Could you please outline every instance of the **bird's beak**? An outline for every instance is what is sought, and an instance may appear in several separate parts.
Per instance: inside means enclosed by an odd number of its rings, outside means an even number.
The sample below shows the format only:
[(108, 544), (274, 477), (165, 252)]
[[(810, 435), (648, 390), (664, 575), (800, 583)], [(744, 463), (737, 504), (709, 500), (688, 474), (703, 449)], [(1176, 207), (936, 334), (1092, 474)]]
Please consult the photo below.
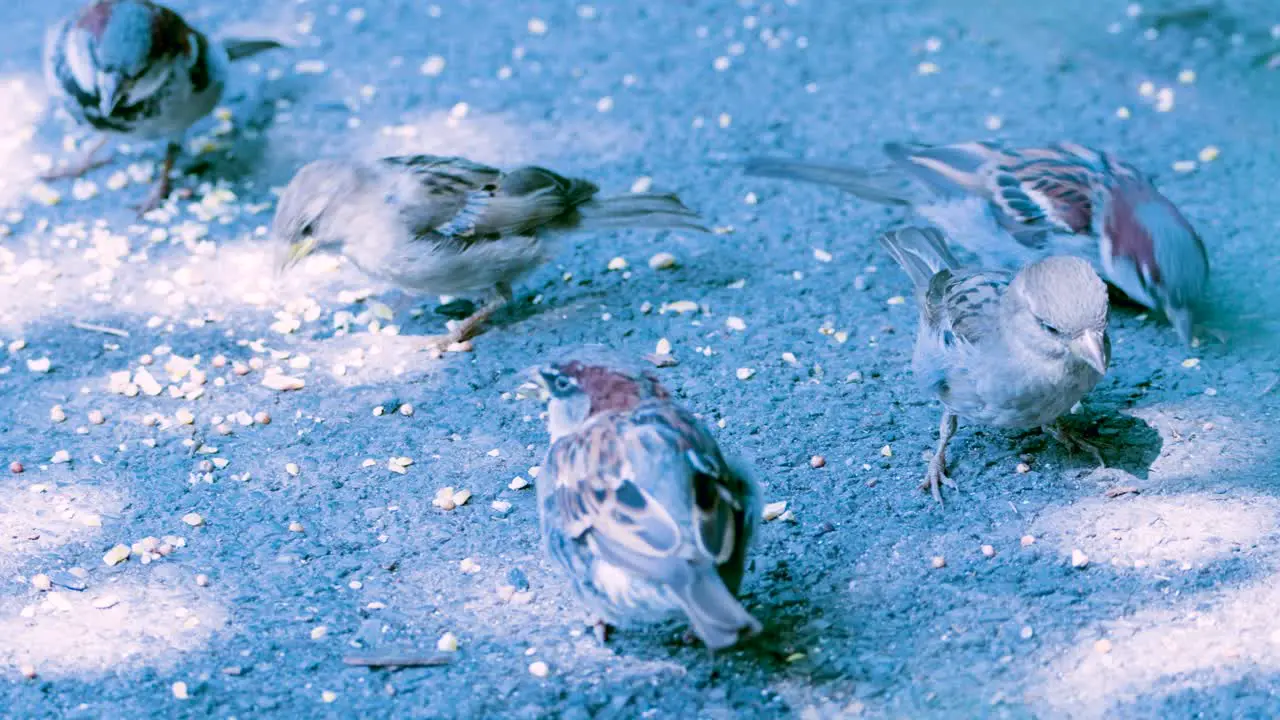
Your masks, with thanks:
[(1100, 374), (1105, 374), (1109, 360), (1106, 342), (1105, 333), (1094, 330), (1087, 330), (1070, 343), (1070, 352), (1088, 364)]
[(98, 72), (96, 81), (99, 104), (99, 110), (104, 117), (110, 116), (115, 110), (123, 98), (124, 94), (124, 85), (122, 76), (116, 73)]
[(1165, 312), (1170, 322), (1183, 342), (1190, 344), (1194, 336), (1194, 319), (1191, 309), (1187, 307), (1176, 307), (1168, 304), (1165, 308)]
[(553, 381), (553, 374), (551, 370), (544, 366), (532, 366), (524, 370), (521, 374), (526, 380), (525, 384), (520, 387), (527, 389), (531, 386), (535, 389), (539, 400), (546, 403), (550, 396), (550, 388)]
[(279, 272), (284, 272), (298, 263), (312, 253), (315, 249), (317, 244), (314, 237), (308, 237), (296, 242), (288, 244), (277, 264), (277, 268)]

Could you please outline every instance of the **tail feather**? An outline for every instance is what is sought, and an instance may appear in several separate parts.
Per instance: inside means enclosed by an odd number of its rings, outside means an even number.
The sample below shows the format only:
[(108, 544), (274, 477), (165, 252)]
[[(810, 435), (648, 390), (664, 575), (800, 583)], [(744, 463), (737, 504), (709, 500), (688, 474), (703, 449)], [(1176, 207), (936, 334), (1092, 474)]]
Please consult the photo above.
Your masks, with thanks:
[(744, 172), (748, 175), (778, 178), (834, 186), (870, 201), (890, 205), (910, 205), (913, 201), (913, 193), (908, 178), (893, 170), (869, 170), (853, 167), (776, 158), (757, 157), (749, 159), (744, 163)]
[(745, 636), (750, 636), (759, 633), (762, 629), (761, 623), (745, 610), (736, 597), (730, 592), (714, 569), (708, 567), (697, 569), (688, 587), (677, 589), (677, 595), (694, 631), (709, 649), (716, 650), (732, 646)]
[(889, 231), (883, 234), (880, 239), (881, 243), (908, 275), (916, 288), (927, 288), (933, 276), (945, 269), (954, 269), (959, 267), (959, 262), (949, 250), (942, 232), (933, 227), (916, 227), (912, 226)]
[(579, 227), (594, 229), (645, 228), (684, 229), (702, 232), (709, 232), (697, 214), (682, 203), (676, 195), (657, 193), (631, 193), (631, 194), (592, 199), (577, 206)]

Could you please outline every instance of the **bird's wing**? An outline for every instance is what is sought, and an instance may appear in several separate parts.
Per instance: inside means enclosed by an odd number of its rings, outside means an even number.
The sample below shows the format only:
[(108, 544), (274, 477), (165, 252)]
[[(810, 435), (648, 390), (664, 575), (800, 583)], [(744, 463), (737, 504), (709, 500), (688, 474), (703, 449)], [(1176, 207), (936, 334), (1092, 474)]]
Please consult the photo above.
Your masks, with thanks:
[(945, 270), (934, 276), (922, 300), (922, 310), (930, 332), (934, 334), (943, 347), (953, 347), (957, 345), (978, 345), (998, 331), (998, 313), (1001, 296), (1011, 280), (1011, 274), (999, 271), (957, 271)]
[(560, 217), (574, 206), (590, 198), (597, 188), (585, 181), (566, 178), (551, 171), (536, 167), (521, 168), (508, 173), (459, 157), (418, 155), (384, 158), (384, 165), (409, 173), (416, 183), (409, 197), (395, 198), (407, 223), (418, 237), (438, 241), (443, 238), (467, 243), (509, 235), (528, 234)]
[[(565, 535), (598, 548), (614, 564), (653, 577), (679, 571), (665, 561), (694, 559), (688, 540), (693, 540), (700, 555), (717, 564), (726, 561), (733, 553), (741, 523), (732, 474), (711, 439), (690, 415), (666, 403), (655, 403), (629, 416), (621, 413), (601, 416), (577, 434), (556, 441), (548, 458), (548, 480), (555, 485), (545, 501), (555, 505), (546, 512), (558, 517)], [(692, 488), (673, 487), (672, 483), (691, 482)], [(691, 507), (673, 506), (692, 499)], [(682, 527), (682, 522), (691, 522), (691, 529)]]
[(1042, 155), (1036, 152), (1014, 162), (992, 168), (987, 179), (992, 200), (1014, 230), (1036, 231), (1049, 230), (1072, 234), (1089, 233), (1093, 227), (1094, 189), (1099, 169), (1070, 154)]

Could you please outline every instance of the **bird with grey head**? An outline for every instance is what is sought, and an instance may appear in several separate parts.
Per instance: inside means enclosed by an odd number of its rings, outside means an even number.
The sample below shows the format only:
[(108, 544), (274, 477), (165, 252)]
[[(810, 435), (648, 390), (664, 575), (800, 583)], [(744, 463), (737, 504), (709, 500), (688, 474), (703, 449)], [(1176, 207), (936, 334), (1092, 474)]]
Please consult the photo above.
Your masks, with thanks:
[(1063, 443), (1089, 452), (1100, 465), (1104, 462), (1097, 448), (1065, 431), (1057, 421), (1102, 379), (1110, 363), (1110, 343), (1107, 333), (1109, 306), (1106, 287), (1088, 262), (1076, 257), (1054, 256), (1035, 262), (1016, 273), (962, 268), (948, 248), (941, 232), (933, 228), (909, 227), (884, 234), (882, 243), (915, 284), (920, 315), (912, 366), (918, 382), (944, 406), (938, 445), (923, 485), (941, 503), (940, 484), (955, 485), (946, 473), (946, 448), (960, 418), (983, 425), (1016, 429), (1041, 427)]

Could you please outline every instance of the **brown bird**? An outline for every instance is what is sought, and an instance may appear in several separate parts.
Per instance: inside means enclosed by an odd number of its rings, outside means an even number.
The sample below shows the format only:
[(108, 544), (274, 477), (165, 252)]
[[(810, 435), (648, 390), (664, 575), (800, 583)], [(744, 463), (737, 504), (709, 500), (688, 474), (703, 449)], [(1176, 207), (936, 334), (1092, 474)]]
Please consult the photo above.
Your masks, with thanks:
[(673, 402), (669, 393), (653, 377), (587, 361), (572, 360), (539, 369), (535, 377), (547, 395), (548, 425), (552, 443), (537, 485), (542, 534), (547, 552), (569, 576), (578, 595), (597, 620), (597, 635), (603, 642), (610, 627), (655, 622), (682, 613), (708, 648), (718, 650), (760, 631), (761, 625), (736, 599), (751, 538), (760, 513), (758, 489), (744, 469), (728, 462), (705, 427), (690, 413)]

